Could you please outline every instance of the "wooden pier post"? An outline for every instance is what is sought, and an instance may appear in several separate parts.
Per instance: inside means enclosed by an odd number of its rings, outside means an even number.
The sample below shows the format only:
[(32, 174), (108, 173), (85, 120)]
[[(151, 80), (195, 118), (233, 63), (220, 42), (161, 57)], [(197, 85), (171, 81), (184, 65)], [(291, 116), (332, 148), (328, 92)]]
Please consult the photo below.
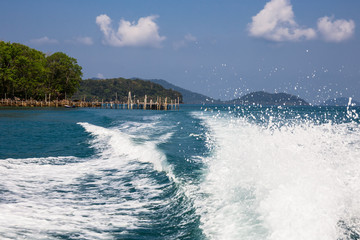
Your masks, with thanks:
[(147, 95), (145, 95), (144, 100), (144, 104), (143, 109), (146, 110), (147, 104)]
[(128, 94), (128, 98), (127, 105), (128, 109), (130, 109), (131, 98), (131, 94), (130, 90)]

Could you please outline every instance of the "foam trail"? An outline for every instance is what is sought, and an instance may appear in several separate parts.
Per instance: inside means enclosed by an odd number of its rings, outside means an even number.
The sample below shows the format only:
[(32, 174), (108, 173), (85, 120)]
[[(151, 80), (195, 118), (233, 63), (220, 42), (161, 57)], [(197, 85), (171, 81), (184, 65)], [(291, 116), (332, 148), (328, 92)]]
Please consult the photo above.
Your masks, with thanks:
[(199, 187), (195, 202), (198, 213), (201, 217), (203, 232), (211, 239), (267, 239), (271, 240), (308, 239), (349, 239), (350, 232), (360, 234), (360, 201), (358, 197), (360, 193), (360, 161), (360, 129), (356, 123), (342, 124), (325, 124), (321, 125), (307, 124), (293, 124), (289, 126), (264, 128), (240, 118), (214, 117), (210, 115), (195, 115), (203, 120), (209, 130), (209, 145), (214, 148), (212, 156), (204, 160), (208, 167), (203, 183)]
[[(93, 143), (94, 147), (98, 149), (103, 158), (115, 158), (123, 156), (126, 156), (126, 159), (139, 161), (148, 163), (152, 164), (155, 170), (160, 172), (162, 171), (166, 173), (170, 178), (174, 180), (176, 178), (172, 172), (171, 166), (167, 165), (166, 156), (162, 152), (158, 151), (156, 145), (159, 142), (155, 141), (147, 141), (141, 144), (137, 144), (132, 140), (131, 135), (126, 134), (115, 128), (109, 129), (101, 127), (87, 123), (78, 123), (88, 132), (92, 134), (95, 138), (92, 143)], [(171, 137), (171, 132), (160, 137), (160, 142), (166, 141), (167, 139)]]
[(139, 216), (151, 215), (154, 206), (167, 205), (167, 200), (158, 201), (168, 183), (159, 183), (151, 177), (152, 171), (163, 171), (170, 176), (172, 176), (171, 168), (167, 165), (165, 155), (158, 150), (155, 143), (151, 142), (135, 143), (130, 135), (121, 132), (116, 129), (108, 129), (86, 123), (80, 123), (84, 128), (94, 136), (91, 144), (97, 151), (97, 156), (85, 159), (70, 157), (31, 158), (27, 159), (4, 159), (0, 161), (0, 172), (2, 179), (0, 186), (1, 199), (0, 204), (0, 239), (17, 239), (21, 238), (38, 239), (49, 239), (67, 237), (78, 239), (113, 239), (112, 231), (125, 233), (130, 230), (148, 226), (149, 220)]
[[(116, 176), (110, 177), (100, 176), (100, 169), (106, 169), (107, 166), (96, 161), (71, 163), (62, 165), (45, 164), (43, 163), (55, 158), (47, 159), (40, 158), (38, 159), (7, 159), (1, 161), (0, 171), (4, 179), (1, 184), (1, 190), (5, 192), (2, 197), (0, 215), (0, 236), (4, 239), (16, 239), (23, 237), (38, 239), (49, 238), (53, 234), (65, 234), (71, 232), (77, 233), (82, 238), (86, 238), (105, 239), (111, 237), (105, 233), (99, 233), (109, 228), (106, 223), (114, 223), (113, 227), (118, 226), (126, 227), (130, 228), (135, 226), (138, 219), (131, 214), (121, 216), (120, 214), (116, 216), (111, 214), (115, 209), (121, 209), (126, 213), (126, 205), (120, 201), (112, 200), (99, 196), (97, 200), (99, 203), (103, 202), (107, 202), (106, 206), (95, 205), (91, 189), (85, 190), (79, 192), (77, 188), (81, 188), (82, 182), (89, 175), (99, 175), (94, 180), (93, 184), (104, 185), (112, 178), (116, 179)], [(142, 202), (134, 201), (130, 203), (133, 209), (141, 209)], [(126, 191), (126, 188), (119, 183), (119, 189)], [(76, 162), (76, 158), (72, 157), (66, 158), (71, 161)]]

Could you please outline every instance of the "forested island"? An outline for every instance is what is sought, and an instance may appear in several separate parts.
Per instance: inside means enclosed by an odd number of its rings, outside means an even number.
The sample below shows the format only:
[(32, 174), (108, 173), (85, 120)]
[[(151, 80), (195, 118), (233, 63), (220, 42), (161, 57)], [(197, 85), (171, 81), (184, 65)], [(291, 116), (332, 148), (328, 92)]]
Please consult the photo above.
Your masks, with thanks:
[(178, 92), (171, 89), (166, 89), (160, 85), (150, 81), (138, 79), (112, 78), (114, 79), (91, 79), (83, 80), (80, 84), (79, 90), (75, 94), (72, 99), (84, 99), (87, 101), (118, 101), (123, 102), (127, 101), (129, 91), (131, 92), (132, 96), (138, 99), (143, 100), (144, 96), (147, 95), (148, 99), (152, 99), (155, 101), (158, 97), (163, 99), (167, 98), (172, 99), (179, 99), (182, 103), (182, 94)]
[(12, 43), (0, 41), (0, 98), (13, 98), (42, 100), (48, 98), (57, 99), (61, 100), (73, 95), (77, 91), (82, 79), (82, 67), (78, 65), (76, 59), (68, 56), (64, 53), (58, 52), (49, 55), (21, 44), (17, 43)]

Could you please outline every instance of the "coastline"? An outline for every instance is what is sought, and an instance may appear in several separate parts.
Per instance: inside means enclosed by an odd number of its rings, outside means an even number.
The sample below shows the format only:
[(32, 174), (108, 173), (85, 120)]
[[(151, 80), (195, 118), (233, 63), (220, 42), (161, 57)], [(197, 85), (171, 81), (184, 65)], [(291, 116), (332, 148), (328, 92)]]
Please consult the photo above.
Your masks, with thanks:
[(175, 101), (167, 102), (167, 98), (163, 103), (160, 98), (158, 101), (154, 102), (152, 100), (149, 102), (142, 102), (138, 101), (135, 103), (131, 101), (126, 102), (114, 101), (107, 102), (101, 101), (102, 102), (96, 101), (91, 102), (85, 101), (59, 100), (46, 101), (28, 100), (0, 99), (0, 107), (47, 107), (80, 108), (94, 108), (127, 109), (132, 110), (132, 109), (155, 110), (179, 110), (179, 102)]

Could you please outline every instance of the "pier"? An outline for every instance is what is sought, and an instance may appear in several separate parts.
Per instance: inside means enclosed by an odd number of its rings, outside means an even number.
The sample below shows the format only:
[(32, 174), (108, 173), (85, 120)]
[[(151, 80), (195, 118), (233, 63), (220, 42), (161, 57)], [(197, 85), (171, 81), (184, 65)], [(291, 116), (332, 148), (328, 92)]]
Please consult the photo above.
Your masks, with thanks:
[(175, 99), (172, 99), (157, 97), (156, 101), (151, 100), (153, 99), (148, 100), (147, 95), (144, 96), (144, 100), (142, 101), (131, 96), (131, 92), (129, 92), (128, 98), (126, 102), (121, 102), (117, 100), (113, 101), (97, 101), (57, 100), (46, 100), (42, 101), (34, 100), (21, 100), (16, 98), (14, 99), (0, 99), (0, 107), (56, 107), (79, 108), (91, 108), (114, 109), (126, 109), (130, 110), (134, 109), (153, 110), (179, 110), (180, 103), (179, 98)]

